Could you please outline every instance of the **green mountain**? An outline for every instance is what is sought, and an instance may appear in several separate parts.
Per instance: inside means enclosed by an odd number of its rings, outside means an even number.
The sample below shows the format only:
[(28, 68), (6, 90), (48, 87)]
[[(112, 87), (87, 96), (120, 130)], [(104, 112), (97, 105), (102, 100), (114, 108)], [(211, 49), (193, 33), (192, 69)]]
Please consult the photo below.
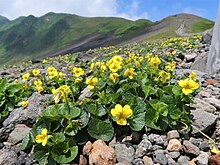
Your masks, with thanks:
[[(181, 23), (178, 18), (173, 17), (169, 17), (155, 23), (148, 20), (143, 20), (143, 19), (135, 21), (127, 20), (122, 18), (110, 17), (95, 17), (91, 18), (68, 14), (63, 14), (49, 13), (41, 17), (36, 17), (31, 15), (27, 17), (19, 17), (18, 19), (10, 21), (4, 17), (0, 17), (0, 65), (7, 64), (11, 64), (36, 58), (40, 58), (73, 52), (85, 50), (96, 47), (114, 45), (126, 42), (141, 41), (155, 38), (176, 36), (175, 30), (179, 27)], [(187, 30), (193, 32), (199, 32), (207, 29), (213, 26), (213, 22), (197, 16), (187, 15), (188, 17), (193, 18), (190, 22), (186, 22)]]

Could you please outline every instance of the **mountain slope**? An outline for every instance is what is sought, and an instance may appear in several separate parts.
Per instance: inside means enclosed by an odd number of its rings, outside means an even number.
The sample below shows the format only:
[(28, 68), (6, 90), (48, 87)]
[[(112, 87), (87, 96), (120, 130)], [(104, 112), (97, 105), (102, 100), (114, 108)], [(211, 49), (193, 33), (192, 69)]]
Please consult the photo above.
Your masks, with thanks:
[[(185, 29), (189, 32), (195, 32), (205, 30), (212, 26), (213, 22), (203, 19), (203, 18), (187, 14), (182, 14), (168, 17), (158, 22), (154, 23), (148, 20), (142, 20), (132, 21), (121, 18), (109, 17), (97, 17), (91, 18), (68, 14), (57, 14), (52, 12), (40, 17), (35, 17), (31, 15), (27, 17), (19, 17), (18, 19), (11, 21), (6, 21), (0, 25), (0, 65), (13, 63), (30, 59), (42, 57), (53, 56), (66, 53), (80, 51), (102, 46), (114, 45), (126, 42), (137, 42), (152, 39), (160, 39), (162, 38), (176, 36), (176, 31), (183, 21), (185, 21)], [(204, 28), (197, 28), (202, 27)]]

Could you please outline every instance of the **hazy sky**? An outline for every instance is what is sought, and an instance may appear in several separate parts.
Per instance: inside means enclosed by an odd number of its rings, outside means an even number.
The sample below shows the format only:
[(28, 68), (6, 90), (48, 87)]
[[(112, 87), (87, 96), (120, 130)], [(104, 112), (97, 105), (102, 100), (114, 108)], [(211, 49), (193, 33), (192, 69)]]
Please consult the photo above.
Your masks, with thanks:
[(121, 17), (134, 20), (142, 18), (145, 19), (149, 19), (153, 21), (157, 21), (167, 16), (176, 14), (181, 13), (188, 13), (193, 14), (207, 18), (212, 20), (216, 19), (218, 4), (219, 0), (0, 0), (0, 15), (4, 16), (10, 19), (15, 19), (20, 16), (26, 16), (31, 14), (35, 16), (41, 16), (49, 12), (64, 13), (69, 13), (76, 14), (82, 16), (94, 17), (95, 16), (106, 16)]

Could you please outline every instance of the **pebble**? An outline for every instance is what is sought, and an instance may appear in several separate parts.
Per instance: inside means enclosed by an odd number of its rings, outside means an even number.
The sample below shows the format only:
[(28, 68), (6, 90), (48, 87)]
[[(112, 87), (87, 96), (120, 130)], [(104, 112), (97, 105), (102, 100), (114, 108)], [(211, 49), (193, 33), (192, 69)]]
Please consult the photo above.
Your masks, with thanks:
[(187, 156), (180, 156), (178, 159), (177, 164), (180, 165), (190, 165), (189, 160), (191, 159)]
[(200, 150), (197, 146), (193, 144), (189, 141), (188, 140), (184, 140), (183, 143), (183, 149), (185, 153), (193, 157), (196, 156), (198, 156), (200, 154)]
[(176, 151), (177, 152), (182, 150), (182, 146), (180, 141), (177, 139), (171, 139), (168, 144), (167, 149), (168, 151), (172, 152)]
[(173, 139), (177, 139), (181, 137), (180, 136), (177, 130), (171, 130), (173, 131), (169, 131), (167, 134), (167, 140)]
[(117, 144), (115, 146), (115, 151), (116, 157), (118, 162), (125, 162), (130, 163), (132, 162), (134, 158), (135, 150), (132, 145), (133, 144), (126, 142), (128, 143), (123, 142), (125, 143)]
[(165, 151), (163, 150), (157, 150), (155, 151), (154, 151), (153, 155), (153, 159), (154, 163), (160, 163), (162, 165), (166, 165), (168, 162), (167, 158), (165, 154)]
[(206, 152), (201, 151), (200, 155), (195, 159), (196, 164), (201, 165), (207, 165), (208, 164), (208, 160), (209, 156)]

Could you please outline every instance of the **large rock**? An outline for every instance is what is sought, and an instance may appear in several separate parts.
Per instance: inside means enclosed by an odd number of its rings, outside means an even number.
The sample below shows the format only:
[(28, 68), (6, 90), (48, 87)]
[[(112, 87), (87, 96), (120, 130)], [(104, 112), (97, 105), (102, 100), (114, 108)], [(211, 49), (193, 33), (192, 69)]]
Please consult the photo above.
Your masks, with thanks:
[(90, 141), (86, 143), (86, 144), (83, 149), (83, 153), (89, 156), (89, 164), (92, 165), (114, 165), (116, 162), (116, 156), (115, 152), (113, 148), (106, 145), (104, 141), (100, 140), (97, 140), (92, 144)]
[[(193, 121), (192, 125), (196, 127), (201, 131), (205, 133), (212, 128), (213, 125), (215, 124), (218, 117), (219, 116), (206, 112), (207, 111), (196, 109), (198, 110), (192, 110), (190, 111), (192, 116), (193, 116)], [(199, 135), (199, 131), (193, 127), (191, 134), (195, 136), (198, 135)]]
[(191, 104), (190, 106), (191, 108), (195, 108), (197, 110), (206, 111), (212, 113), (214, 113), (216, 110), (216, 108), (212, 105), (208, 103), (207, 102), (202, 100), (198, 98), (195, 98), (195, 100), (196, 104)]
[(205, 98), (205, 101), (217, 108), (219, 111), (220, 109), (220, 100), (215, 98)]
[(208, 53), (206, 52), (204, 52), (200, 54), (199, 53), (198, 58), (197, 56), (191, 67), (192, 70), (197, 70), (198, 71), (205, 72), (206, 70), (206, 66), (208, 55)]
[(21, 107), (13, 110), (10, 114), (8, 118), (3, 122), (3, 126), (5, 127), (11, 124), (31, 124), (31, 125), (36, 122), (37, 117), (41, 114), (42, 110), (46, 107), (47, 103), (47, 102), (49, 99), (49, 97), (44, 96), (36, 92), (34, 93), (33, 93), (29, 99), (28, 98), (29, 103), (27, 107)]

